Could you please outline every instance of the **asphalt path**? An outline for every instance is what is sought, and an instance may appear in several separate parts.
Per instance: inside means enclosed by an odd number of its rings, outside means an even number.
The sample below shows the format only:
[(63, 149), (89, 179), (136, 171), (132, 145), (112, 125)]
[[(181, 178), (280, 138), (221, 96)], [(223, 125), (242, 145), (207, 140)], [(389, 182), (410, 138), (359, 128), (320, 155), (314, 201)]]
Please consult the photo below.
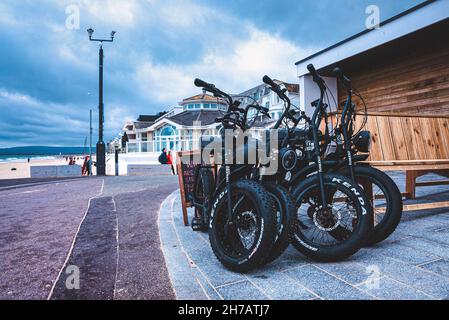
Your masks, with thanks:
[(172, 287), (161, 248), (160, 237), (157, 222), (160, 205), (166, 197), (178, 187), (177, 178), (165, 175), (149, 177), (114, 177), (48, 181), (14, 181), (3, 185), (6, 189), (0, 189), (0, 251), (0, 299), (15, 300), (19, 299), (86, 300), (102, 300), (175, 299), (176, 295)]

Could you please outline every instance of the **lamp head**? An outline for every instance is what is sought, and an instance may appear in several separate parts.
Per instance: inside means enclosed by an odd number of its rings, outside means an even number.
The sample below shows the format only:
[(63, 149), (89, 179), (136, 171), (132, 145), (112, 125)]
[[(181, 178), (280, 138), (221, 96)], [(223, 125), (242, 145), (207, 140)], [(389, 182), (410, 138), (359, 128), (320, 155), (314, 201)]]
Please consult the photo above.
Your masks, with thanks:
[(111, 34), (111, 39), (114, 39), (114, 37), (116, 33), (116, 31), (112, 31)]
[(91, 28), (90, 27), (87, 31), (89, 35), (89, 38), (91, 38), (94, 32), (95, 31)]

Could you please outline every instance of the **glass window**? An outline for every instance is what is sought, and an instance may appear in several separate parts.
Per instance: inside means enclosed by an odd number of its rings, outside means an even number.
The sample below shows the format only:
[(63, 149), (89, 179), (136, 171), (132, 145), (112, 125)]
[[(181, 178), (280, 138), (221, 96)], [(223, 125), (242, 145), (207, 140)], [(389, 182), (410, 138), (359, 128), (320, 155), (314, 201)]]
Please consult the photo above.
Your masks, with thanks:
[(211, 108), (211, 104), (204, 104), (204, 108), (206, 109), (210, 109)]
[(177, 131), (176, 127), (168, 125), (165, 126), (157, 130), (156, 135), (157, 137), (168, 136), (172, 136), (177, 135)]
[(265, 103), (265, 107), (269, 109), (270, 108), (270, 104), (271, 103), (267, 102)]
[(201, 104), (195, 104), (194, 108), (195, 106), (195, 109), (201, 109)]

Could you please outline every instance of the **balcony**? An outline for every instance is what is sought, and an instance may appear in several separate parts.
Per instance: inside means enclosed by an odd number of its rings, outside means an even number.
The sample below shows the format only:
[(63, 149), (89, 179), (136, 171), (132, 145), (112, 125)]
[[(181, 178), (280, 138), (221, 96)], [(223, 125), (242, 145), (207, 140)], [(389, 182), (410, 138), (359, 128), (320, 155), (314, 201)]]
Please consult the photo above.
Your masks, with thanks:
[(196, 147), (197, 143), (194, 144), (192, 139), (188, 140), (171, 140), (149, 141), (139, 141), (137, 142), (131, 141), (126, 144), (126, 153), (160, 153), (164, 148), (170, 151), (178, 152), (181, 151), (187, 151), (192, 150)]

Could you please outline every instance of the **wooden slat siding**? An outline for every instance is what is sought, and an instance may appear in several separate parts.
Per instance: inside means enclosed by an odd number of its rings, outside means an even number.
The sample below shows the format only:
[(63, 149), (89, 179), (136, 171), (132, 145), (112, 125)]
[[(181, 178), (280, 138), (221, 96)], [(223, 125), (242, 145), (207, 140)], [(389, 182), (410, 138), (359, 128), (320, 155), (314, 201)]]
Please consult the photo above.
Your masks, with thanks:
[[(385, 89), (388, 89), (387, 93), (392, 94), (407, 90), (417, 93), (431, 85), (436, 85), (444, 89), (444, 85), (447, 81), (447, 75), (446, 71), (447, 67), (446, 63), (440, 61), (440, 66), (434, 69), (426, 68), (424, 73), (423, 70), (407, 70), (407, 73), (400, 78), (390, 78), (390, 74), (384, 74), (384, 78), (377, 80), (369, 77), (367, 80), (355, 79), (354, 87), (357, 83), (356, 89), (364, 93), (365, 96), (370, 97), (376, 97), (378, 98), (383, 97), (383, 93), (385, 93)], [(364, 85), (361, 81), (370, 81)], [(411, 73), (417, 73), (414, 75)]]
[(441, 118), (437, 120), (439, 121), (438, 122), (440, 131), (440, 139), (444, 148), (445, 154), (448, 155), (449, 155), (449, 119)]
[[(415, 158), (409, 160), (418, 160), (429, 159), (426, 150), (425, 145), (425, 141), (423, 140), (419, 118), (410, 118), (410, 125), (408, 128), (409, 131), (413, 137), (413, 141), (411, 146), (415, 148)], [(403, 129), (407, 130), (407, 127)]]
[[(369, 67), (362, 73), (351, 75), (351, 77), (355, 77), (358, 82), (359, 89), (370, 90), (377, 90), (378, 86), (374, 84), (381, 82), (386, 83), (384, 82), (399, 83), (403, 82), (407, 83), (407, 76), (411, 73), (416, 74), (415, 79), (419, 81), (420, 80), (426, 79), (428, 73), (432, 71), (444, 70), (444, 68), (449, 58), (449, 48), (446, 50), (441, 50), (432, 54), (424, 54), (422, 58), (405, 57), (400, 61), (386, 61), (387, 65), (381, 69), (379, 66), (370, 69)], [(422, 73), (423, 68), (429, 72)]]
[(438, 159), (438, 153), (436, 147), (435, 139), (435, 135), (432, 131), (432, 122), (428, 120), (430, 119), (420, 118), (419, 120), (421, 128), (421, 136), (424, 143), (427, 156), (427, 159)]
[(424, 146), (421, 139), (419, 139), (419, 136), (413, 129), (411, 118), (403, 117), (401, 120), (402, 128), (404, 135), (406, 139), (406, 146), (409, 157), (409, 159), (424, 159), (425, 155), (424, 150)]
[(435, 68), (441, 66), (441, 63), (446, 61), (449, 57), (449, 47), (437, 51), (425, 52), (416, 52), (395, 60), (383, 61), (382, 64), (386, 68), (380, 68), (379, 65), (373, 66), (365, 66), (366, 72), (361, 72), (358, 76), (359, 79), (363, 81), (362, 84), (368, 84), (372, 82), (364, 82), (371, 79), (376, 81), (381, 80), (385, 80), (385, 69), (388, 69), (389, 73), (389, 79), (400, 80), (404, 80), (405, 76), (409, 71), (414, 72), (420, 71), (423, 67), (424, 64), (426, 68)]
[[(366, 95), (378, 95), (382, 88), (379, 84), (391, 84), (393, 89), (396, 91), (401, 90), (405, 85), (409, 85), (409, 89), (415, 89), (424, 88), (433, 83), (444, 83), (447, 75), (445, 72), (445, 68), (447, 68), (446, 62), (449, 58), (449, 54), (443, 58), (436, 60), (432, 60), (429, 65), (425, 68), (426, 72), (422, 74), (422, 67), (419, 62), (414, 62), (414, 66), (401, 66), (402, 72), (390, 68), (387, 75), (384, 70), (380, 69), (381, 73), (379, 77), (375, 77), (369, 72), (366, 78), (362, 76), (356, 78), (358, 85), (357, 89), (363, 90)], [(417, 73), (413, 78), (415, 82), (411, 82), (407, 77), (412, 73)]]
[[(358, 90), (363, 91), (364, 95), (363, 96), (375, 102), (385, 100), (387, 96), (390, 99), (406, 99), (411, 96), (416, 95), (431, 93), (436, 90), (447, 90), (449, 84), (448, 83), (447, 74), (445, 74), (447, 66), (445, 66), (436, 71), (429, 71), (423, 75), (418, 75), (414, 78), (414, 82), (410, 82), (410, 80), (406, 79), (407, 81), (402, 80), (392, 81), (389, 79), (374, 87), (371, 86), (366, 88), (357, 88)], [(388, 95), (385, 94), (386, 88)], [(407, 93), (406, 97), (403, 93)], [(394, 102), (402, 102), (400, 100)]]
[[(368, 161), (375, 162), (383, 162), (383, 165), (393, 166), (402, 163), (399, 167), (411, 167), (415, 166), (415, 169), (428, 168), (439, 169), (442, 164), (449, 167), (449, 115), (442, 116), (430, 115), (426, 116), (390, 114), (376, 113), (369, 113), (366, 125), (364, 129), (370, 131), (372, 136), (372, 145), (370, 155)], [(359, 114), (356, 118), (355, 129), (359, 130), (363, 122), (364, 116)], [(335, 114), (331, 114), (331, 122), (335, 124)], [(341, 117), (340, 113), (337, 117)]]
[[(352, 80), (354, 86), (364, 98), (369, 111), (380, 112), (399, 112), (405, 114), (418, 114), (422, 115), (440, 113), (449, 115), (449, 45), (443, 45), (437, 50), (431, 50), (424, 48), (417, 50), (412, 50), (399, 59), (390, 60), (371, 66), (367, 65), (353, 70), (348, 75)], [(343, 87), (339, 85), (339, 100), (345, 101), (346, 93)], [(358, 108), (362, 107), (361, 100), (354, 96), (354, 101)]]
[(434, 138), (434, 142), (437, 154), (438, 159), (442, 159), (444, 156), (448, 154), (446, 148), (447, 141), (448, 137), (442, 137), (442, 133), (440, 127), (438, 119), (435, 119), (437, 120), (431, 122), (431, 129), (433, 133)]
[(391, 130), (388, 119), (387, 117), (377, 117), (378, 134), (380, 139), (380, 143), (383, 155), (384, 160), (397, 160), (396, 157), (394, 144)]
[(363, 95), (365, 101), (370, 101), (370, 105), (375, 104), (378, 110), (386, 109), (390, 107), (394, 110), (394, 106), (400, 107), (406, 103), (408, 108), (423, 106), (424, 103), (426, 108), (430, 105), (435, 104), (435, 105), (448, 102), (449, 100), (449, 81), (439, 87), (431, 86), (424, 90), (419, 90), (419, 92), (414, 92), (411, 90), (404, 90), (395, 94), (387, 94), (380, 96), (371, 96)]
[(381, 143), (377, 126), (377, 117), (368, 117), (367, 126), (366, 124), (366, 129), (371, 132), (372, 136), (372, 143), (370, 155), (370, 160), (380, 159), (384, 159), (383, 154), (381, 146)]
[(408, 160), (409, 156), (407, 151), (406, 140), (404, 136), (404, 134), (402, 126), (401, 119), (396, 117), (388, 117), (390, 118), (385, 117), (385, 119), (388, 119), (390, 127), (392, 138), (394, 144), (395, 158), (397, 160)]

